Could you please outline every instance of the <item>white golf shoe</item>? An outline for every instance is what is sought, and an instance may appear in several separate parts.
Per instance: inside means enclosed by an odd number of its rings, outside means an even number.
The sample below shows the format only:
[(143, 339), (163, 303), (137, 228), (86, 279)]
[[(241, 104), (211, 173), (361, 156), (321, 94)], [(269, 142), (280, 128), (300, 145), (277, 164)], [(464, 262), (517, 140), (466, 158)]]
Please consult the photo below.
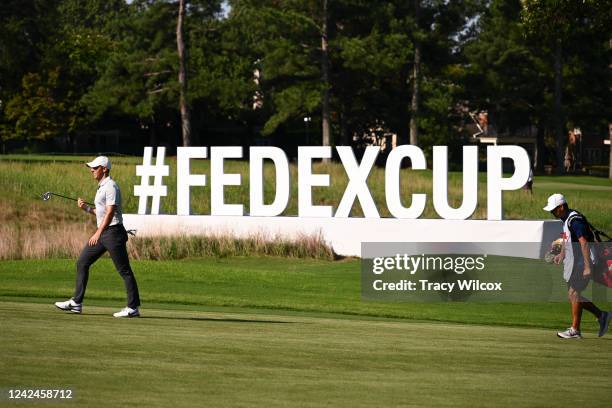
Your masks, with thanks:
[(58, 308), (64, 311), (69, 311), (75, 313), (79, 313), (79, 315), (82, 311), (82, 304), (76, 303), (73, 299), (69, 299), (69, 300), (62, 302), (55, 302), (54, 305)]
[(577, 330), (572, 327), (571, 327), (566, 330), (566, 331), (556, 333), (559, 338), (568, 339), (578, 339), (582, 338), (580, 331)]
[(113, 314), (114, 317), (121, 318), (126, 318), (139, 317), (140, 315), (139, 311), (136, 307), (136, 309), (131, 309), (133, 308), (126, 307), (120, 311)]

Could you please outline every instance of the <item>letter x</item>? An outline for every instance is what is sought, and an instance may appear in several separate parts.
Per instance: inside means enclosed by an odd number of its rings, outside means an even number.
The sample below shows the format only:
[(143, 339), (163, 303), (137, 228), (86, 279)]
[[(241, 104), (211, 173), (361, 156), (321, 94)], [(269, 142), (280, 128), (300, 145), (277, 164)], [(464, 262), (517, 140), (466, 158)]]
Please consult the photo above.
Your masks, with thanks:
[(350, 146), (338, 146), (337, 150), (348, 177), (349, 181), (341, 201), (335, 214), (335, 217), (348, 217), (356, 197), (358, 198), (366, 218), (381, 218), (367, 185), (366, 181), (378, 155), (380, 148), (375, 146), (368, 146), (362, 159), (361, 164), (358, 164)]

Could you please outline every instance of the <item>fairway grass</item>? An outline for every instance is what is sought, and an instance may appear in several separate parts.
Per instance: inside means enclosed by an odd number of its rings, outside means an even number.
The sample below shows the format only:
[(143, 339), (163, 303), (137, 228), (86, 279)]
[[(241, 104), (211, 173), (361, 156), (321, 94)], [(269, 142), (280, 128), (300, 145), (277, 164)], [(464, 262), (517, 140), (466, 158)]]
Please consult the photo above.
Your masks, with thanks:
[[(564, 302), (532, 303), (438, 302), (420, 303), (365, 301), (361, 296), (360, 260), (332, 261), (267, 257), (233, 257), (228, 258), (195, 258), (177, 261), (131, 261), (140, 289), (144, 309), (153, 304), (161, 307), (186, 305), (205, 311), (207, 307), (222, 307), (322, 313), (490, 325), (520, 326), (556, 329), (568, 327), (569, 306)], [(43, 260), (0, 261), (0, 298), (18, 299), (37, 298), (64, 300), (73, 294), (75, 270), (74, 260), (64, 259)], [(84, 306), (113, 304), (123, 308), (125, 300), (123, 281), (115, 271), (111, 259), (104, 257), (92, 266)], [(586, 313), (582, 330), (591, 331), (596, 330), (596, 320)], [(599, 305), (612, 310), (612, 303)]]
[(0, 261), (0, 391), (15, 388), (73, 389), (75, 402), (29, 402), (27, 406), (130, 407), (206, 406), (215, 407), (279, 407), (292, 406), (315, 407), (429, 406), (433, 407), (558, 406), (570, 400), (582, 406), (605, 406), (612, 396), (607, 384), (612, 374), (612, 333), (598, 339), (594, 319), (585, 313), (582, 340), (559, 340), (554, 333), (568, 326), (569, 308), (566, 303), (512, 304), (480, 303), (404, 303), (368, 302), (361, 300), (359, 260), (334, 261), (264, 257), (190, 259), (181, 261), (132, 261), (143, 299), (140, 319), (114, 319), (111, 314), (125, 305), (124, 285), (107, 257), (99, 260), (92, 268), (82, 315), (58, 311), (52, 302), (69, 298), (74, 286), (74, 259)]
[(560, 341), (550, 330), (441, 323), (280, 315), (271, 311), (257, 314), (147, 309), (140, 319), (122, 320), (111, 318), (112, 308), (89, 306), (81, 316), (58, 311), (50, 304), (0, 301), (0, 388), (70, 388), (74, 390), (75, 403), (30, 403), (26, 405), (97, 407), (241, 406), (246, 407), (324, 406), (343, 407), (402, 406), (468, 407), (563, 406), (570, 400), (580, 406), (605, 406), (612, 396), (608, 383), (612, 373), (612, 337), (597, 338), (593, 336), (577, 341)]

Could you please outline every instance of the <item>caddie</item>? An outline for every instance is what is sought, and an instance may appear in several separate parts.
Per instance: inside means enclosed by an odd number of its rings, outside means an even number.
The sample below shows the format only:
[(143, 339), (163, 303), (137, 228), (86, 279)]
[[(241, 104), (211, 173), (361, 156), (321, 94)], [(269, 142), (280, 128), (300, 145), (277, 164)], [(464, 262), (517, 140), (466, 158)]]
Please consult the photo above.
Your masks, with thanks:
[(546, 205), (543, 209), (563, 221), (563, 243), (561, 251), (553, 260), (558, 264), (563, 262), (563, 276), (568, 288), (568, 298), (571, 305), (572, 326), (563, 332), (558, 332), (557, 336), (564, 339), (576, 339), (581, 338), (580, 326), (583, 309), (589, 310), (598, 320), (599, 326), (599, 337), (603, 336), (607, 330), (612, 316), (611, 312), (602, 311), (589, 300), (581, 295), (589, 283), (596, 258), (594, 249), (591, 244), (594, 240), (594, 235), (585, 216), (576, 210), (570, 209), (564, 196), (558, 193), (550, 196)]

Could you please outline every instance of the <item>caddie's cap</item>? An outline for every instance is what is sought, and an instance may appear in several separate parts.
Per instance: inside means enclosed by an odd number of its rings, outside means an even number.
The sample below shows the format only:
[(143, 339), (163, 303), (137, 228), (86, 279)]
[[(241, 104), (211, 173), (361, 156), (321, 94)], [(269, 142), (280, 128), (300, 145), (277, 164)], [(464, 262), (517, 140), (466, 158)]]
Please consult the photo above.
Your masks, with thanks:
[(542, 209), (549, 212), (559, 206), (567, 203), (564, 196), (562, 194), (556, 193), (557, 194), (552, 194), (548, 199), (547, 205)]
[(108, 157), (104, 156), (98, 156), (92, 161), (88, 163), (85, 165), (91, 168), (92, 168), (100, 166), (105, 167), (109, 170), (111, 169), (111, 163)]

